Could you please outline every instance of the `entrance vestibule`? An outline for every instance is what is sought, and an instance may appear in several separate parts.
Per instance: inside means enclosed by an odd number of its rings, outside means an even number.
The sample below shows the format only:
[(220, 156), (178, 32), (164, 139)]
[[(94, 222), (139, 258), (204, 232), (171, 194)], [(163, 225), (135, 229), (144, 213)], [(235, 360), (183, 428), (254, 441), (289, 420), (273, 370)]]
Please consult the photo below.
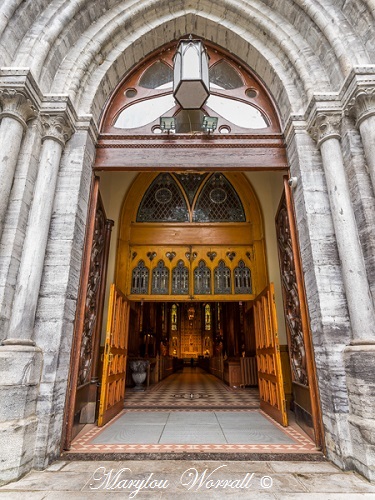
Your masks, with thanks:
[[(100, 230), (94, 223), (88, 225), (86, 244), (96, 238), (96, 245), (86, 245), (86, 260), (94, 263), (80, 282), (91, 284), (90, 271), (94, 274), (98, 298), (90, 285), (85, 293), (93, 302), (93, 313), (86, 322), (85, 294), (81, 294), (81, 322), (76, 322), (76, 357), (71, 374), (71, 393), (65, 446), (69, 448), (71, 438), (89, 416), (103, 426), (123, 408), (126, 382), (129, 378), (129, 359), (134, 358), (150, 359), (158, 367), (148, 379), (157, 382), (186, 360), (196, 360), (231, 385), (246, 386), (244, 362), (256, 368), (262, 409), (283, 425), (287, 425), (287, 409), (284, 382), (292, 372), (292, 403), (298, 407), (298, 420), (315, 438), (318, 446), (322, 445), (321, 423), (307, 313), (305, 301), (289, 193), (279, 202), (286, 187), (283, 177), (287, 170), (284, 146), (276, 111), (268, 94), (254, 75), (213, 47), (209, 47), (212, 94), (201, 110), (205, 117), (219, 113), (219, 134), (212, 135), (198, 130), (199, 114), (173, 106), (170, 47), (139, 67), (119, 85), (103, 115), (95, 165), (97, 176), (91, 207), (91, 220), (110, 217), (114, 222), (112, 245), (108, 252), (108, 238), (98, 237)], [(174, 135), (166, 137), (158, 124), (158, 115), (172, 112), (176, 127)], [(98, 358), (100, 338), (103, 352), (103, 374), (98, 392), (91, 384), (98, 384)], [(157, 116), (147, 115), (151, 100)], [(101, 317), (108, 318), (102, 329)], [(240, 109), (248, 119), (243, 122)], [(93, 337), (97, 347), (92, 351)], [(103, 257), (97, 258), (103, 248)], [(288, 351), (292, 353), (289, 364)]]

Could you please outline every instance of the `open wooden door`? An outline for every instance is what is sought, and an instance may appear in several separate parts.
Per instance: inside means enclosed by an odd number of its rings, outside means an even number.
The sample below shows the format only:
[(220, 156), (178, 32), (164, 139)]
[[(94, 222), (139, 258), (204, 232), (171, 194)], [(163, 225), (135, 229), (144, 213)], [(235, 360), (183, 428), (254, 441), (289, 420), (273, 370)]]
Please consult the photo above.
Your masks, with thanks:
[(315, 440), (318, 449), (324, 446), (323, 426), (319, 399), (313, 348), (308, 309), (305, 291), (304, 278), (298, 243), (298, 237), (291, 191), (288, 182), (288, 178), (284, 176), (284, 192), (281, 198), (276, 216), (276, 226), (283, 298), (285, 319), (292, 379), (293, 403), (293, 410), (296, 421), (311, 438)]
[(126, 298), (116, 286), (112, 283), (110, 291), (107, 326), (104, 353), (103, 368), (103, 372), (98, 420), (98, 427), (103, 426), (123, 409), (124, 403), (126, 371), (129, 318), (129, 313), (130, 305)]
[(268, 414), (279, 423), (284, 426), (288, 426), (288, 419), (286, 407), (286, 400), (284, 392), (279, 343), (274, 291), (274, 286), (271, 282), (256, 298), (253, 305), (256, 340), (256, 354), (258, 370), (258, 375), (260, 399), (260, 408)]

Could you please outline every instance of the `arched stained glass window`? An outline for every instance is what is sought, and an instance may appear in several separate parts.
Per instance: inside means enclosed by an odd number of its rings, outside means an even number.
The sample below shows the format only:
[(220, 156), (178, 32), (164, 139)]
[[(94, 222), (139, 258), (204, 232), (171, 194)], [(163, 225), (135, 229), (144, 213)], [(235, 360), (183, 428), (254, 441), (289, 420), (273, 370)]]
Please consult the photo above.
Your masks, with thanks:
[(137, 215), (137, 222), (185, 222), (189, 221), (189, 212), (184, 198), (180, 189), (171, 175), (166, 173), (163, 173), (158, 175), (146, 192), (141, 202)]
[(189, 270), (184, 264), (183, 260), (179, 260), (176, 267), (172, 271), (172, 294), (180, 295), (184, 295), (188, 294), (189, 290)]
[(131, 294), (147, 294), (148, 292), (149, 271), (145, 264), (143, 260), (139, 260), (137, 267), (133, 269), (132, 274), (132, 279)]
[(151, 294), (169, 294), (169, 269), (165, 265), (163, 260), (160, 260), (157, 265), (157, 266), (152, 272), (152, 281)]
[(218, 265), (215, 269), (214, 274), (214, 282), (215, 294), (231, 294), (231, 270), (227, 267), (226, 267), (225, 263), (222, 259)]
[(244, 209), (240, 200), (232, 185), (228, 181), (225, 176), (220, 173), (214, 173), (204, 186), (197, 201), (193, 214), (193, 222), (245, 222), (246, 220)]
[(234, 274), (235, 294), (252, 294), (252, 286), (251, 271), (245, 264), (243, 260), (240, 260), (238, 266), (234, 270)]
[(205, 261), (201, 260), (198, 265), (194, 271), (194, 294), (211, 294), (211, 271), (206, 265)]
[(208, 174), (192, 173), (176, 173), (175, 175), (181, 184), (187, 196), (190, 203), (192, 203), (195, 196), (202, 182)]

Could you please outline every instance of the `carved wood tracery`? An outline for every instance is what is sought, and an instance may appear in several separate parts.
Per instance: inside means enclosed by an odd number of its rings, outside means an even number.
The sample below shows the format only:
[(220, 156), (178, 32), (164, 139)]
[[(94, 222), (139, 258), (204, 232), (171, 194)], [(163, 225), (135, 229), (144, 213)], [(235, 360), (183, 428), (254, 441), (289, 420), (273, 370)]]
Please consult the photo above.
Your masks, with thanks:
[(306, 359), (306, 351), (304, 342), (299, 295), (298, 294), (298, 285), (296, 275), (295, 265), (286, 201), (284, 197), (277, 216), (276, 222), (278, 245), (280, 259), (286, 323), (288, 331), (291, 367), (293, 380), (303, 385), (308, 386), (308, 381)]

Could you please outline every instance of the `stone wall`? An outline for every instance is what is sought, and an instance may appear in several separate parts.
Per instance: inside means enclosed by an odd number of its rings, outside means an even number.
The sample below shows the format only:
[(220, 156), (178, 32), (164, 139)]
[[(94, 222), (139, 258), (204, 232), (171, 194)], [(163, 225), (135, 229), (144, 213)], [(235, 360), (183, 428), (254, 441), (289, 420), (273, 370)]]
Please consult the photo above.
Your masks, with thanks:
[[(373, 399), (374, 332), (360, 328), (361, 317), (372, 318), (375, 287), (374, 240), (374, 190), (375, 180), (374, 121), (375, 56), (374, 13), (370, 2), (352, 1), (258, 0), (247, 2), (220, 0), (96, 0), (58, 0), (10, 0), (0, 4), (0, 231), (0, 364), (0, 390), (6, 399), (18, 402), (0, 415), (0, 441), (12, 443), (12, 453), (1, 464), (4, 479), (15, 478), (33, 466), (42, 468), (59, 453), (73, 329), (97, 129), (106, 103), (125, 74), (154, 50), (190, 32), (220, 45), (257, 73), (274, 99), (285, 134), (291, 174), (299, 180), (293, 193), (310, 316), (328, 456), (343, 468), (353, 467), (375, 480), (374, 435), (371, 419), (375, 418), (375, 403)], [(335, 188), (335, 176), (341, 182), (339, 194)]]

